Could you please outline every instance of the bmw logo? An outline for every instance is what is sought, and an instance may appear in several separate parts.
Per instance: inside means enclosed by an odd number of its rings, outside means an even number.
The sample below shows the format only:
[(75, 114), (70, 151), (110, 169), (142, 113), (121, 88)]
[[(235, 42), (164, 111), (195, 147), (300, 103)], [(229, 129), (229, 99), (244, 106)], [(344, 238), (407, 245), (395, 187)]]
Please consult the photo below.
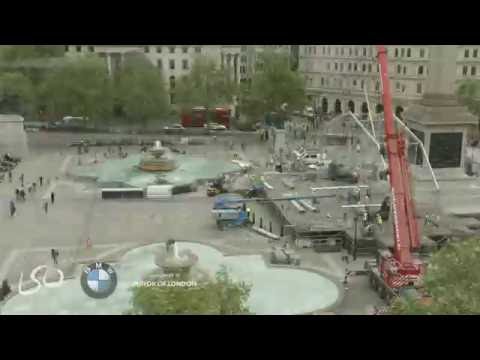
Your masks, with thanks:
[(117, 284), (117, 276), (113, 267), (106, 263), (98, 262), (85, 267), (81, 276), (81, 284), (82, 288), (87, 295), (92, 298), (99, 299), (107, 298), (109, 296), (115, 291)]

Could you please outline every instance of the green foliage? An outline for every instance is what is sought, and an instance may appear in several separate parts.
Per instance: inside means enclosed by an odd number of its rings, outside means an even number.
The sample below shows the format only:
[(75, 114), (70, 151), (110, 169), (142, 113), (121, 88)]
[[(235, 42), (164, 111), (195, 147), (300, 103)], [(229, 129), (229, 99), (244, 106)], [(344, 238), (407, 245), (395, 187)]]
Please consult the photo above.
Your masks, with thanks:
[(132, 289), (133, 295), (132, 301), (133, 307), (127, 314), (142, 315), (219, 315), (250, 314), (246, 303), (249, 297), (251, 287), (243, 282), (239, 283), (232, 281), (225, 269), (223, 269), (217, 273), (215, 281), (210, 281), (198, 284), (198, 286), (188, 288), (184, 287), (137, 287)]
[(205, 57), (197, 57), (194, 62), (190, 73), (181, 77), (175, 86), (176, 102), (182, 110), (189, 110), (193, 107), (198, 106), (203, 106), (210, 108), (231, 103), (238, 90), (236, 84), (229, 77), (226, 70), (217, 69), (214, 61)]
[(424, 280), (425, 291), (431, 296), (431, 303), (426, 305), (421, 304), (413, 300), (398, 300), (392, 307), (392, 314), (446, 314), (450, 315), (471, 314), (480, 314), (480, 239), (471, 239), (458, 243), (450, 244), (433, 255)]
[(15, 113), (24, 115), (29, 113), (33, 110), (31, 105), (34, 99), (34, 89), (30, 80), (23, 74), (15, 72), (6, 73), (0, 74), (0, 112), (5, 113)]
[(131, 55), (125, 58), (124, 66), (120, 70), (115, 80), (115, 93), (117, 101), (127, 118), (131, 121), (145, 123), (149, 120), (156, 119), (167, 114), (169, 110), (168, 98), (163, 78), (161, 72), (156, 68), (142, 55)]
[(461, 103), (468, 107), (471, 112), (476, 115), (480, 115), (480, 80), (466, 80), (461, 83), (457, 91), (457, 94)]
[(259, 55), (259, 63), (261, 67), (255, 74), (252, 79), (251, 88), (248, 90), (244, 89), (242, 100), (242, 112), (252, 118), (261, 118), (266, 113), (274, 111), (279, 111), (284, 103), (288, 104), (288, 109), (300, 109), (304, 107), (306, 103), (304, 80), (298, 73), (291, 70), (289, 64), (289, 56), (268, 51)]
[(11, 62), (18, 61), (22, 61), (28, 59), (35, 59), (53, 57), (59, 57), (63, 56), (64, 51), (63, 46), (59, 45), (7, 45), (9, 46), (3, 45), (5, 46), (0, 46), (0, 61)]
[(91, 56), (76, 59), (66, 60), (64, 65), (57, 67), (50, 72), (45, 81), (39, 89), (38, 95), (40, 102), (46, 105), (47, 111), (60, 117), (65, 115), (80, 116), (85, 116), (95, 120), (109, 116), (112, 109), (112, 93), (111, 82), (104, 61), (96, 57)]

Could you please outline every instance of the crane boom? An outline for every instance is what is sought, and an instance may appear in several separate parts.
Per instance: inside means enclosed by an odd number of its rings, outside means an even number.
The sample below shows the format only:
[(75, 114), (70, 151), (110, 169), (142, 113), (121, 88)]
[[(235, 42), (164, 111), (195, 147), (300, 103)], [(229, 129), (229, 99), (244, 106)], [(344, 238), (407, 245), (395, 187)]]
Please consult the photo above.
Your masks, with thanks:
[(393, 287), (398, 287), (399, 281), (392, 280), (399, 276), (407, 276), (414, 277), (420, 275), (421, 267), (420, 261), (412, 256), (412, 253), (420, 248), (420, 239), (415, 214), (415, 207), (411, 192), (409, 163), (406, 154), (406, 142), (402, 133), (397, 132), (394, 124), (392, 99), (388, 74), (388, 61), (386, 48), (382, 45), (377, 45), (379, 70), (381, 80), (384, 111), (384, 117), (385, 139), (389, 170), (389, 178), (392, 196), (394, 236), (394, 244), (393, 259), (387, 257), (381, 266), (384, 279)]

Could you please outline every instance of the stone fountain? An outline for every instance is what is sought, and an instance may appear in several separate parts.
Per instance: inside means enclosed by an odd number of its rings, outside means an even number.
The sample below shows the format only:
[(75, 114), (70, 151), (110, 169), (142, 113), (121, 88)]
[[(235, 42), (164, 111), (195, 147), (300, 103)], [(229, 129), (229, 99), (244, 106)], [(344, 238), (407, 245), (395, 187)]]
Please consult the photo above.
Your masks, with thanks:
[(144, 171), (154, 172), (161, 171), (173, 171), (176, 167), (176, 163), (167, 148), (161, 146), (161, 141), (157, 140), (154, 146), (150, 149), (148, 154), (141, 159), (139, 166), (140, 169)]
[(165, 244), (165, 246), (158, 249), (155, 253), (154, 263), (158, 268), (146, 276), (145, 280), (153, 281), (165, 279), (165, 277), (177, 277), (188, 278), (189, 280), (204, 281), (211, 279), (211, 277), (208, 272), (203, 270), (198, 267), (198, 256), (189, 249), (178, 251), (176, 240), (170, 239)]

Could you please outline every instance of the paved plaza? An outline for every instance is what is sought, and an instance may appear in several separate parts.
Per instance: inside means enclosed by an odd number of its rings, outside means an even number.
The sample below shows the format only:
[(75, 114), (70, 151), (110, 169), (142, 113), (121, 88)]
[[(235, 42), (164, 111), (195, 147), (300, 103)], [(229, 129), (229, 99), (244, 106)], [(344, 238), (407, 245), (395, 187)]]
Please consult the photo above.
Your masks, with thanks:
[[(13, 183), (6, 181), (0, 184), (1, 207), (0, 212), (0, 225), (2, 229), (0, 244), (0, 279), (8, 279), (13, 289), (18, 282), (20, 273), (29, 274), (32, 269), (42, 264), (53, 265), (49, 250), (53, 248), (60, 250), (59, 267), (73, 277), (74, 264), (97, 259), (116, 261), (127, 250), (140, 246), (165, 241), (171, 238), (179, 240), (205, 243), (219, 249), (225, 255), (266, 255), (272, 245), (267, 239), (246, 229), (218, 230), (210, 212), (214, 200), (207, 197), (205, 187), (200, 186), (196, 193), (177, 195), (171, 200), (164, 201), (146, 200), (101, 200), (96, 186), (92, 183), (82, 183), (65, 176), (67, 169), (77, 161), (76, 149), (65, 146), (77, 135), (57, 134), (34, 133), (29, 135), (30, 155), (13, 171)], [(380, 302), (375, 294), (369, 290), (365, 277), (352, 278), (344, 297), (335, 312), (345, 314), (367, 314), (370, 305)], [(340, 284), (345, 274), (345, 265), (341, 261), (341, 253), (319, 254), (309, 249), (301, 249), (302, 267), (323, 272)], [(25, 203), (17, 202), (17, 215), (11, 219), (8, 212), (8, 202), (15, 198), (14, 191), (19, 185), (19, 177), (22, 172), (25, 178), (25, 185), (36, 180), (37, 192), (28, 195)], [(264, 164), (267, 153), (264, 145), (259, 142), (255, 135), (250, 140), (245, 140), (248, 145), (244, 157)], [(227, 150), (218, 151), (218, 147), (226, 147), (207, 138), (208, 145), (190, 148), (211, 157), (230, 156)], [(258, 216), (263, 213), (266, 221), (279, 222), (269, 210), (257, 208)], [(55, 203), (49, 205), (47, 214), (41, 206), (49, 197), (51, 191), (55, 191)], [(49, 180), (42, 187), (38, 186), (39, 175)], [(102, 154), (104, 150), (92, 147), (90, 152), (95, 151)], [(360, 267), (363, 260), (358, 259), (356, 266)], [(139, 151), (133, 147), (130, 151)]]

